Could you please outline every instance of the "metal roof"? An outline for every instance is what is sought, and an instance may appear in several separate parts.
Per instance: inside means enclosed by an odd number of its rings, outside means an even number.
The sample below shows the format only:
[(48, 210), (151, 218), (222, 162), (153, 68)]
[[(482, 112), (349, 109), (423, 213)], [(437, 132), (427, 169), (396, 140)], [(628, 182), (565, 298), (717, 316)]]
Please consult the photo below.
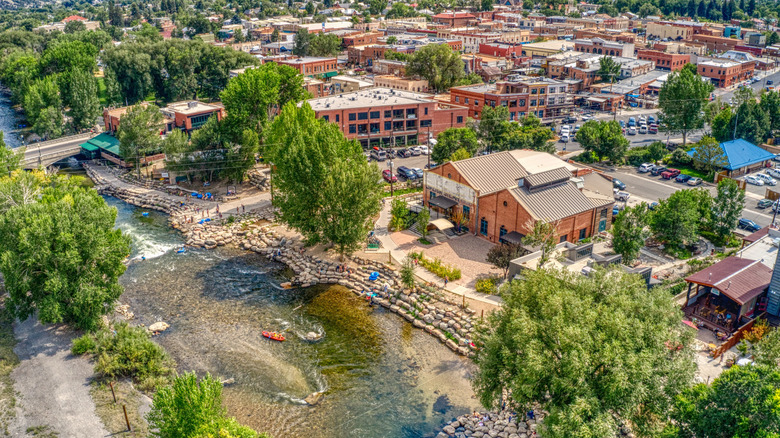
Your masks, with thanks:
[(717, 290), (742, 306), (766, 290), (770, 283), (772, 275), (772, 269), (759, 261), (739, 258), (731, 256), (713, 265), (686, 278), (687, 282), (708, 286)]
[[(743, 139), (737, 139), (719, 144), (724, 153), (728, 164), (724, 168), (730, 170), (737, 170), (750, 165), (773, 159), (775, 155)], [(687, 153), (691, 156), (695, 155), (695, 148)]]
[(563, 167), (552, 169), (553, 170), (546, 171), (531, 175), (525, 178), (525, 180), (531, 189), (548, 184), (566, 181), (572, 177), (572, 172)]
[(114, 137), (107, 133), (102, 133), (97, 136), (80, 145), (84, 150), (93, 151), (97, 148), (104, 150), (120, 157), (119, 141)]
[(536, 220), (555, 221), (594, 209), (593, 202), (587, 197), (571, 182), (560, 184), (538, 189), (532, 192), (524, 187), (516, 187), (508, 190), (515, 198), (531, 215)]

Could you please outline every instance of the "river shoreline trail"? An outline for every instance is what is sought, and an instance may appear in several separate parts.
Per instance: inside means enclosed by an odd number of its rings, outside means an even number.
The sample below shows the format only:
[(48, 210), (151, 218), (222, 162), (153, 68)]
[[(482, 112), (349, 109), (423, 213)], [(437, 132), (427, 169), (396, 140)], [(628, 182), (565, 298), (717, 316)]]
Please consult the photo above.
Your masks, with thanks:
[(9, 424), (9, 434), (14, 437), (37, 436), (55, 436), (73, 438), (84, 438), (105, 437), (110, 435), (95, 413), (95, 405), (90, 394), (90, 384), (93, 374), (93, 364), (86, 358), (73, 356), (70, 351), (71, 340), (78, 335), (64, 325), (41, 325), (33, 315), (25, 321), (14, 324), (14, 332), (18, 342), (14, 350), (21, 361), (11, 375), (14, 385), (14, 390), (18, 395), (15, 418)]

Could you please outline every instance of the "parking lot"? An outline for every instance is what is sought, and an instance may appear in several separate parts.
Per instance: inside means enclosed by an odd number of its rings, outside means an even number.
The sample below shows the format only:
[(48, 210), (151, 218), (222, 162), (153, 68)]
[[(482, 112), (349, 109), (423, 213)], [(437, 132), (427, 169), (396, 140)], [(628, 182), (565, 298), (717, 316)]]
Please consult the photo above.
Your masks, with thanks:
[[(397, 176), (398, 181), (405, 181), (408, 179), (404, 176), (399, 174), (398, 168), (402, 166), (411, 169), (418, 168), (424, 170), (429, 163), (429, 155), (421, 154), (417, 156), (388, 158), (383, 161), (378, 161), (373, 158), (371, 160), (372, 162), (376, 162), (380, 170), (381, 171), (390, 168), (390, 163), (393, 162), (393, 174)], [(401, 149), (400, 147), (395, 149)]]

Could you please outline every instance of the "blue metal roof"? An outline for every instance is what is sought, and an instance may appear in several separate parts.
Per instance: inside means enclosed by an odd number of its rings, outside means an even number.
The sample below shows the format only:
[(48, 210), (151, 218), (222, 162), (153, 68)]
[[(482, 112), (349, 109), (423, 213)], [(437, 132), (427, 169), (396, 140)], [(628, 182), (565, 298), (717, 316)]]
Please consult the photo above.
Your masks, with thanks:
[[(722, 143), (720, 145), (725, 155), (728, 164), (724, 167), (728, 170), (735, 170), (774, 158), (774, 154), (771, 153), (751, 143), (742, 139), (738, 139)], [(692, 157), (696, 149), (695, 148), (687, 153)]]

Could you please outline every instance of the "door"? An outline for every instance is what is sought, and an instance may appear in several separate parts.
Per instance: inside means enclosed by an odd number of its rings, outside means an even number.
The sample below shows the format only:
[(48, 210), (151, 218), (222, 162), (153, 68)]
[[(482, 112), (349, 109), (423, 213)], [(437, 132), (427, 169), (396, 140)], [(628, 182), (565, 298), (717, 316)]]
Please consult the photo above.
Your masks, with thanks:
[(599, 222), (598, 231), (601, 232), (606, 230), (606, 219), (601, 219)]

